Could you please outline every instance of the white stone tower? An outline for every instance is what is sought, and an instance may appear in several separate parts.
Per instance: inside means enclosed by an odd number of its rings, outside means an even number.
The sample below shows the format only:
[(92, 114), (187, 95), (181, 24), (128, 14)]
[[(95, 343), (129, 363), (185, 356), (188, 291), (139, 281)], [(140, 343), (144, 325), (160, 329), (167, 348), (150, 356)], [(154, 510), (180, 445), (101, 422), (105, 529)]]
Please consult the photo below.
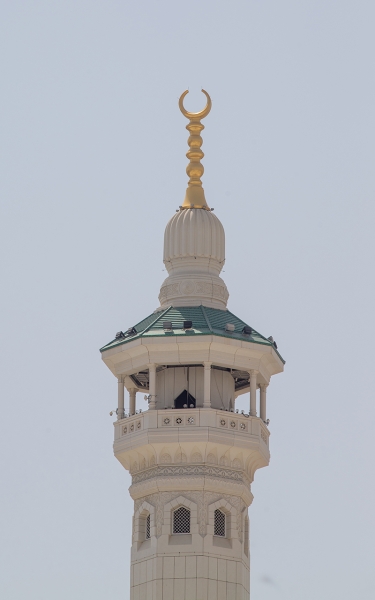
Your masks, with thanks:
[[(189, 164), (186, 170), (190, 178), (184, 203), (167, 224), (164, 240), (164, 263), (169, 273), (160, 290), (160, 307), (149, 316), (123, 333), (119, 332), (114, 340), (101, 349), (103, 360), (118, 380), (118, 404), (114, 446), (115, 456), (132, 475), (132, 484), (129, 490), (134, 503), (130, 588), (130, 600), (249, 600), (250, 592), (248, 508), (252, 501), (251, 485), (255, 471), (269, 464), (269, 433), (266, 416), (266, 392), (271, 376), (282, 371), (284, 362), (272, 338), (265, 338), (246, 323), (227, 310), (228, 291), (220, 275), (225, 259), (225, 239), (223, 226), (206, 203), (202, 186), (201, 120), (211, 109), (211, 98), (203, 89), (208, 105), (199, 113), (188, 113), (183, 106), (184, 93), (180, 100), (180, 110), (189, 120)], [(237, 396), (249, 392), (250, 397), (248, 414), (239, 413), (235, 406)], [(148, 398), (148, 411), (136, 410), (136, 392), (142, 392)], [(125, 415), (124, 402), (124, 386), (129, 392), (129, 408)]]

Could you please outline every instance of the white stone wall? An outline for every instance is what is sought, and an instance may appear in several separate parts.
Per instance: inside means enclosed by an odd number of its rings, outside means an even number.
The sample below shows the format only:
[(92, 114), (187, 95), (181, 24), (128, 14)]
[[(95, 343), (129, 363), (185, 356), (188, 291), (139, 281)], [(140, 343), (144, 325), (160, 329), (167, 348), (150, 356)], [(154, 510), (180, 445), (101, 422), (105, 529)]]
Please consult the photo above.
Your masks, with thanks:
[[(240, 497), (187, 490), (186, 492), (153, 494), (135, 502), (135, 513), (133, 523), (133, 537), (131, 571), (131, 600), (249, 600), (249, 563), (248, 542), (243, 535), (246, 529), (247, 508)], [(191, 511), (191, 534), (173, 534), (172, 523), (174, 510), (183, 505)], [(217, 507), (225, 513), (227, 518), (227, 529), (225, 537), (214, 536), (214, 512)], [(146, 513), (151, 515), (151, 539), (146, 540), (144, 526)]]
[(131, 563), (131, 600), (249, 600), (249, 567), (241, 561), (200, 554), (192, 554), (179, 556), (157, 556)]

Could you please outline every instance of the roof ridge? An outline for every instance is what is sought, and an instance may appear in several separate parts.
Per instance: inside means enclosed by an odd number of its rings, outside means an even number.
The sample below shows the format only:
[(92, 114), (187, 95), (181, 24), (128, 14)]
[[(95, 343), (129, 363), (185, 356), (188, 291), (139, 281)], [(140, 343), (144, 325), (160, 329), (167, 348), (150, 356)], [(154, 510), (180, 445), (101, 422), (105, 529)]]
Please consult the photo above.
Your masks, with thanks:
[(202, 312), (204, 316), (209, 329), (210, 329), (211, 332), (213, 332), (213, 329), (206, 313), (205, 309), (203, 305), (201, 305)]
[(147, 332), (152, 326), (172, 308), (172, 306), (169, 306), (168, 308), (164, 310), (161, 314), (157, 315), (159, 316), (151, 322), (148, 327), (147, 327), (141, 332), (143, 333)]
[[(260, 337), (264, 340), (271, 345), (273, 345), (272, 344), (268, 338), (267, 338), (254, 328), (251, 326), (250, 326), (253, 331)], [(247, 322), (244, 321), (235, 315), (230, 311), (228, 309), (228, 313), (229, 313), (234, 317), (239, 320), (240, 320), (247, 325)]]

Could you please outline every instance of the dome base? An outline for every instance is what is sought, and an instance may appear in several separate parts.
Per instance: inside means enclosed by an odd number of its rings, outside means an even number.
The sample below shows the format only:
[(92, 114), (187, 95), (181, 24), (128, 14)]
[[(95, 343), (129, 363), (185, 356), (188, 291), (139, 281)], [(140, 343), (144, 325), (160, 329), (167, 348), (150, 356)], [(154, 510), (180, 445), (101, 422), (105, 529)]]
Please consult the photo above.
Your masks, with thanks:
[(224, 310), (227, 308), (227, 302), (229, 297), (229, 293), (224, 282), (219, 276), (211, 275), (187, 274), (187, 273), (169, 276), (162, 285), (159, 296), (160, 305), (162, 309), (166, 308), (170, 306), (176, 307), (181, 306), (196, 306), (201, 304), (208, 307)]

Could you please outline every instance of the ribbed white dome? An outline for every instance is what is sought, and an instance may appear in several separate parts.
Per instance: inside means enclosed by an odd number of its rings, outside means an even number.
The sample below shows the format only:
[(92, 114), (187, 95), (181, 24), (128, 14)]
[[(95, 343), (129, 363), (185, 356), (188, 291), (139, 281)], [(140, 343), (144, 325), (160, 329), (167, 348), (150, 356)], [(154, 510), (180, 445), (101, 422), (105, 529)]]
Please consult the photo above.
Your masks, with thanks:
[(225, 309), (229, 294), (224, 282), (219, 276), (225, 262), (225, 236), (223, 227), (219, 219), (209, 210), (192, 208), (181, 210), (172, 217), (166, 227), (164, 239), (164, 263), (169, 274), (168, 278), (163, 282), (159, 297), (162, 309), (169, 306), (196, 306), (201, 304), (215, 308)]
[(206, 257), (216, 260), (220, 263), (223, 263), (225, 259), (225, 236), (223, 227), (219, 219), (210, 211), (199, 209), (188, 209), (180, 211), (173, 216), (166, 227), (164, 239), (164, 262), (170, 261), (171, 259), (185, 257)]

